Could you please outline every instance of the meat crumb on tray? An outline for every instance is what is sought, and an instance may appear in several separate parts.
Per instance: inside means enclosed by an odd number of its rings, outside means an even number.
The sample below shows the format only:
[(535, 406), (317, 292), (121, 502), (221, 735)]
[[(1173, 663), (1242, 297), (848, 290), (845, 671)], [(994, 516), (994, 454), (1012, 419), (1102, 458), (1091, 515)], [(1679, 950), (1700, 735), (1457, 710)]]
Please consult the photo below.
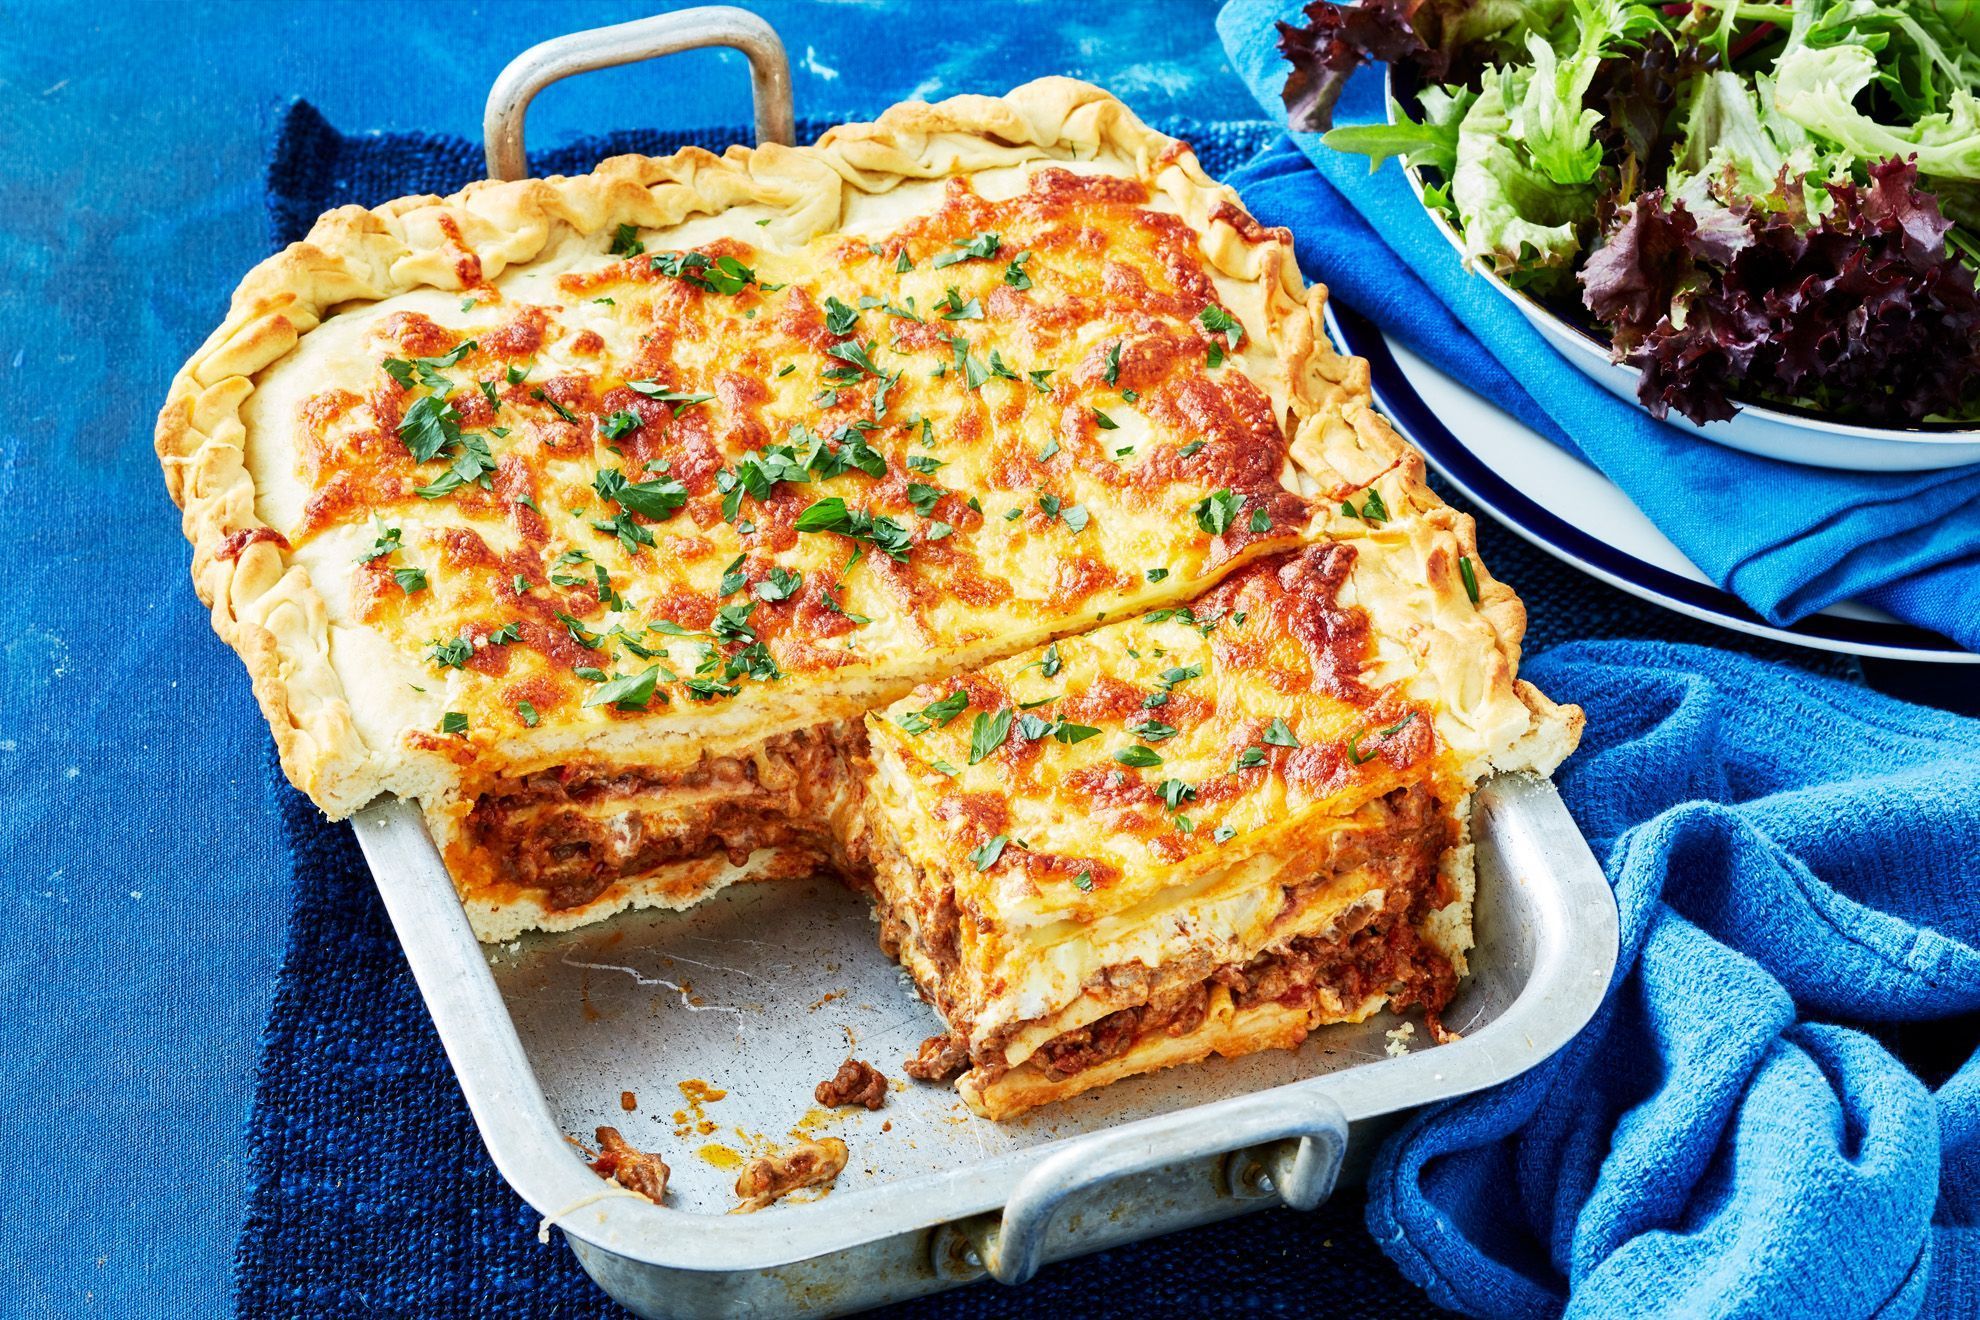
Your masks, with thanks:
[(888, 1085), (886, 1077), (873, 1065), (857, 1059), (847, 1059), (831, 1079), (819, 1083), (814, 1092), (816, 1103), (827, 1108), (862, 1106), (870, 1111), (881, 1109), (887, 1097)]
[(671, 1169), (656, 1155), (640, 1151), (627, 1142), (615, 1128), (602, 1125), (595, 1130), (600, 1153), (590, 1166), (598, 1175), (656, 1204), (662, 1203)]

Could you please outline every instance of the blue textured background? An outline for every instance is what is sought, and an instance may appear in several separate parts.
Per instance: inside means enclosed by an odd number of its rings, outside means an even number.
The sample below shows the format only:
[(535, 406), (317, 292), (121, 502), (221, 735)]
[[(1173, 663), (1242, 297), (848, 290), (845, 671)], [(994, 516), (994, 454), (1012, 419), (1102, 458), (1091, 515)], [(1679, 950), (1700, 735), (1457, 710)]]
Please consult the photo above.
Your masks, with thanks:
[[(0, 501), (0, 860), (0, 1206), (0, 1315), (216, 1316), (228, 1308), (228, 1272), (245, 1190), (239, 1143), (288, 900), (265, 764), (266, 735), (236, 661), (212, 636), (185, 576), (187, 555), (150, 451), (151, 420), (172, 371), (223, 312), (228, 291), (268, 245), (262, 179), (277, 114), (292, 96), (308, 96), (339, 126), (477, 133), (486, 85), (512, 54), (548, 34), (655, 13), (665, 4), (166, 3), (86, 6), (35, 0), (0, 4)], [(1042, 73), (1070, 73), (1107, 84), (1146, 114), (1242, 119), (1256, 111), (1222, 59), (1208, 3), (757, 3), (789, 43), (800, 115), (855, 118), (906, 96), (994, 90)], [(544, 145), (615, 127), (743, 121), (749, 104), (739, 57), (699, 54), (551, 88), (531, 110), (532, 141)]]

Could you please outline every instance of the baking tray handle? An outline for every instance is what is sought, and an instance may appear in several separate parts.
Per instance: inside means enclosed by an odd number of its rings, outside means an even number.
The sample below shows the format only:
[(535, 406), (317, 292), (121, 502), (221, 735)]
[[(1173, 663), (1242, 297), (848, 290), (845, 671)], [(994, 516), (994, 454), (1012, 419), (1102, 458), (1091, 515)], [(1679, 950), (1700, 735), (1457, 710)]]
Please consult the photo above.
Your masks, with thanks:
[(794, 115), (788, 57), (774, 29), (759, 16), (734, 6), (701, 6), (630, 22), (576, 32), (534, 45), (511, 61), (493, 83), (485, 110), (484, 131), (489, 178), (500, 180), (520, 179), (527, 173), (523, 126), (530, 102), (544, 87), (571, 75), (702, 47), (725, 46), (740, 50), (749, 60), (757, 142), (790, 145), (794, 139)]
[(1013, 1189), (998, 1223), (977, 1249), (985, 1269), (1002, 1283), (1016, 1285), (1029, 1281), (1042, 1266), (1049, 1232), (1060, 1208), (1070, 1199), (1114, 1180), (1166, 1166), (1229, 1153), (1226, 1170), (1245, 1170), (1246, 1186), (1231, 1188), (1238, 1196), (1276, 1193), (1289, 1207), (1308, 1211), (1331, 1195), (1347, 1145), (1349, 1124), (1339, 1103), (1323, 1090), (1308, 1087), (1257, 1093), (1205, 1109), (1192, 1109), (1077, 1138), (1043, 1161)]

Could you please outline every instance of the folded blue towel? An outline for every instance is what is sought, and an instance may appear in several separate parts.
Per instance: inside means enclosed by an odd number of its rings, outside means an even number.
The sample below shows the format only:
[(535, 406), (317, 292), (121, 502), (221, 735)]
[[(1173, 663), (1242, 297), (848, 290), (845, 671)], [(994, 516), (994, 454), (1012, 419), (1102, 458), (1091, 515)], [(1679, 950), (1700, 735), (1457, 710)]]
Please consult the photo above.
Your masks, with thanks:
[[(1467, 273), (1392, 163), (1371, 174), (1364, 158), (1329, 151), (1314, 134), (1298, 134), (1229, 179), (1261, 221), (1293, 229), (1305, 269), (1400, 339), (1540, 431), (1586, 457), (1620, 487), (1706, 575), (1772, 621), (1786, 624), (1841, 600), (1860, 599), (1980, 651), (1980, 466), (1924, 474), (1861, 474), (1798, 466), (1739, 453), (1653, 420), (1631, 403), (1618, 400), (1562, 359), (1491, 286)], [(1217, 20), (1229, 57), (1268, 115), (1283, 123), (1280, 93), (1287, 67), (1278, 53), (1274, 20), (1296, 18), (1298, 0), (1230, 0)], [(1364, 70), (1350, 81), (1337, 115), (1340, 123), (1381, 121), (1384, 110), (1380, 70)]]
[(1617, 889), (1623, 948), (1611, 993), (1592, 1023), (1555, 1058), (1500, 1089), (1424, 1111), (1384, 1148), (1370, 1182), (1369, 1228), (1383, 1248), (1442, 1305), (1485, 1316), (1753, 1315), (1803, 1317), (1974, 1313), (1980, 1306), (1980, 1051), (1943, 1082), (1972, 1044), (1980, 994), (1980, 722), (1896, 702), (1858, 687), (1709, 649), (1644, 643), (1569, 644), (1535, 660), (1526, 672), (1551, 695), (1586, 707), (1589, 735), (1557, 780)]

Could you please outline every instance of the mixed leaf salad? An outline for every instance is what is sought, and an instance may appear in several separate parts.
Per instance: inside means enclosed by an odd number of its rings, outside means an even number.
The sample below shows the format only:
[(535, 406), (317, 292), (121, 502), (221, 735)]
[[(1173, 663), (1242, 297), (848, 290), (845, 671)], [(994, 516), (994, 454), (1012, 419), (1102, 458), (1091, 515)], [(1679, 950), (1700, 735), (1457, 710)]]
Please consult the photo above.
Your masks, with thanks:
[(1284, 94), (1294, 128), (1327, 129), (1347, 77), (1369, 60), (1392, 66), (1392, 124), (1333, 127), (1325, 143), (1381, 162), (1398, 155), (1420, 171), (1427, 203), (1451, 219), (1471, 259), (1610, 341), (1614, 357), (1641, 369), (1640, 401), (1659, 418), (1673, 408), (1697, 422), (1732, 417), (1738, 400), (1806, 406), (1845, 420), (1887, 425), (1980, 418), (1980, 0), (1362, 0), (1360, 4), (1311, 3), (1303, 29), (1281, 23), (1281, 48), (1293, 67)]

